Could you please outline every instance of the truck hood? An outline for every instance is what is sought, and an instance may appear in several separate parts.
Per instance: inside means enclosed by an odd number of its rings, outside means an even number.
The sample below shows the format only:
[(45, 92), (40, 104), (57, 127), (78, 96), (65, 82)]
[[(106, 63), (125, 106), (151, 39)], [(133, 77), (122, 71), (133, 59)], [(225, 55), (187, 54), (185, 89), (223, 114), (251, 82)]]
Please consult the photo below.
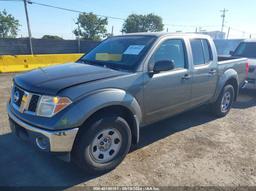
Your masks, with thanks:
[(15, 84), (27, 91), (41, 94), (50, 95), (56, 95), (62, 90), (66, 88), (74, 86), (80, 84), (92, 82), (99, 80), (115, 77), (127, 74), (127, 73), (106, 68), (79, 63), (70, 63), (66, 64), (42, 68), (18, 75), (14, 79)]

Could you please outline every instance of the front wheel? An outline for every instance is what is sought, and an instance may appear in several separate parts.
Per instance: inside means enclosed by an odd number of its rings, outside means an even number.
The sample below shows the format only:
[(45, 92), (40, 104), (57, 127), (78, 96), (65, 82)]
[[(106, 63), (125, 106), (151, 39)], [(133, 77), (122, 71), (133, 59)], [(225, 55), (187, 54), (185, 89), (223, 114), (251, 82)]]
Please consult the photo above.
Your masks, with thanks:
[(228, 85), (225, 86), (222, 91), (218, 98), (218, 100), (212, 105), (213, 113), (218, 117), (222, 117), (226, 116), (229, 112), (233, 104), (235, 96), (235, 92), (233, 86), (228, 84)]
[(131, 144), (131, 133), (130, 128), (128, 124), (125, 119), (119, 116), (112, 116), (108, 117), (104, 117), (93, 120), (87, 128), (89, 128), (80, 134), (76, 143), (74, 150), (75, 157), (77, 164), (81, 167), (87, 172), (93, 174), (97, 174), (104, 173), (113, 169), (119, 165), (129, 151)]

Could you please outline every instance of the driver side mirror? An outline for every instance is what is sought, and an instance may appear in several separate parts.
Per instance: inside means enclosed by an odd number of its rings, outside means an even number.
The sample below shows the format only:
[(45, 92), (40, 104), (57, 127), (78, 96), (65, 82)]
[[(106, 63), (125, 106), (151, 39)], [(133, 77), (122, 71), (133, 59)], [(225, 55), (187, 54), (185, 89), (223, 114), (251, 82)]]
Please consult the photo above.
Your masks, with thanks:
[(232, 57), (234, 55), (234, 51), (230, 51), (229, 53)]
[(165, 71), (173, 70), (175, 67), (175, 65), (173, 61), (167, 60), (164, 60), (156, 62), (153, 68), (153, 73), (159, 73)]

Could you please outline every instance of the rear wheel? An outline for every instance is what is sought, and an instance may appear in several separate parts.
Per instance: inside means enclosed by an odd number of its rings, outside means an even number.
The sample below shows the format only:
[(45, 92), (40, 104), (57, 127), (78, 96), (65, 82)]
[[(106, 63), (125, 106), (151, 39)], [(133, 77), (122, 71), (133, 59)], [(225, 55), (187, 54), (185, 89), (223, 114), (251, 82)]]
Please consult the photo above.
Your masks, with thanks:
[(100, 117), (92, 121), (89, 125), (87, 130), (80, 133), (74, 149), (75, 159), (78, 165), (86, 171), (92, 174), (104, 173), (113, 169), (119, 165), (129, 151), (131, 144), (131, 133), (130, 128), (128, 124), (125, 119), (119, 116), (112, 116), (108, 117)]
[(226, 116), (229, 112), (233, 104), (235, 96), (235, 92), (233, 86), (228, 84), (228, 85), (225, 86), (222, 91), (218, 98), (218, 100), (212, 105), (213, 113), (218, 117), (222, 117)]

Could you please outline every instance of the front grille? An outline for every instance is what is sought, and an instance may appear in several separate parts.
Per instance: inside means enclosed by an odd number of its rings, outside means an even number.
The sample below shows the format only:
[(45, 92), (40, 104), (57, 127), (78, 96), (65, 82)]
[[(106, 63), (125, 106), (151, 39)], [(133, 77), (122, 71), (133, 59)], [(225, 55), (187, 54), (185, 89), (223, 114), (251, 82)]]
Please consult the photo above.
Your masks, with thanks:
[(37, 105), (39, 100), (40, 96), (37, 95), (33, 95), (31, 98), (28, 109), (28, 111), (32, 112), (36, 112)]
[[(27, 111), (31, 113), (35, 113), (37, 108), (38, 103), (40, 99), (40, 95), (35, 94), (25, 91), (20, 88), (16, 86), (14, 86), (12, 93), (12, 103), (16, 109), (20, 110), (21, 112), (25, 112)], [(24, 94), (27, 98), (27, 103), (21, 105)]]

